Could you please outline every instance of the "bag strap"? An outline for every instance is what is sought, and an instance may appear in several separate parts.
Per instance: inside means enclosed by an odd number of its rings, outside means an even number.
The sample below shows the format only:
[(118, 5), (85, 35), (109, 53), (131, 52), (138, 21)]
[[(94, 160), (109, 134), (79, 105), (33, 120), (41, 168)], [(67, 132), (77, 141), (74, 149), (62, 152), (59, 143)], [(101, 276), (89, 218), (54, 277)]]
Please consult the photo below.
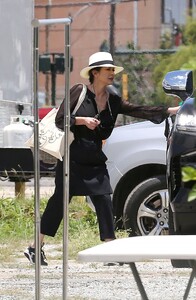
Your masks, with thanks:
[(86, 85), (84, 83), (83, 86), (82, 90), (78, 99), (78, 101), (72, 113), (74, 115), (81, 105), (85, 98), (86, 93), (87, 89)]

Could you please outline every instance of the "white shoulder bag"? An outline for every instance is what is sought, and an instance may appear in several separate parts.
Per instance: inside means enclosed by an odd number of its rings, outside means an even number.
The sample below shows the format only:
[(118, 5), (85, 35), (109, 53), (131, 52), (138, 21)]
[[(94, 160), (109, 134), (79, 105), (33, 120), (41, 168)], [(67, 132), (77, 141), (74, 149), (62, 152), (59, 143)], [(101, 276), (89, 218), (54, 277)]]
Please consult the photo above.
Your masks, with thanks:
[[(54, 108), (40, 121), (39, 126), (39, 149), (62, 161), (63, 160), (64, 152), (64, 137), (65, 133), (55, 125), (55, 120), (58, 109)], [(86, 94), (87, 87), (83, 83), (83, 88), (80, 95), (77, 103), (76, 106), (71, 114), (75, 114), (77, 110), (78, 110), (84, 99)], [(31, 148), (35, 147), (34, 146), (34, 134), (26, 141), (25, 145)], [(74, 134), (70, 131), (69, 140), (69, 144), (73, 143), (74, 138)]]

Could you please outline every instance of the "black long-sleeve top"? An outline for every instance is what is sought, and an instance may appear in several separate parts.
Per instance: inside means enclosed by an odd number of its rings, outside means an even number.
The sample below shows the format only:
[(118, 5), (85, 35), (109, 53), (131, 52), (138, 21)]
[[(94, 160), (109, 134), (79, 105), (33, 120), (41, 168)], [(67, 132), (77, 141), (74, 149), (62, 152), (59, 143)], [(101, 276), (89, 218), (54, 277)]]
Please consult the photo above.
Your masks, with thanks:
[[(70, 128), (72, 132), (74, 132), (75, 139), (70, 146), (70, 195), (103, 195), (112, 193), (109, 177), (106, 164), (107, 157), (102, 150), (102, 140), (107, 139), (111, 134), (118, 114), (123, 114), (135, 117), (149, 120), (155, 123), (161, 123), (168, 115), (166, 107), (159, 106), (151, 107), (149, 106), (133, 105), (126, 101), (124, 101), (116, 93), (109, 92), (108, 102), (105, 110), (98, 112), (94, 94), (88, 88), (87, 90), (85, 98), (75, 115), (72, 114), (73, 111), (82, 90), (82, 84), (77, 84), (71, 88), (70, 95), (70, 109), (71, 113)], [(100, 119), (101, 124), (94, 129), (96, 130), (90, 130), (86, 125), (75, 126), (75, 116), (86, 117), (96, 117)], [(57, 127), (63, 129), (64, 119), (64, 103), (62, 102), (55, 120)]]
[[(106, 109), (99, 114), (97, 108), (95, 100), (95, 96), (88, 88), (87, 90), (86, 96), (81, 106), (78, 110), (75, 115), (71, 114), (70, 123), (70, 127), (73, 132), (77, 135), (78, 130), (81, 131), (81, 127), (86, 127), (86, 131), (90, 133), (90, 137), (91, 135), (92, 131), (85, 126), (75, 126), (75, 116), (99, 117), (101, 124), (99, 127), (99, 130), (97, 130), (97, 134), (99, 138), (104, 139), (108, 138), (112, 131), (117, 118), (118, 114), (122, 114), (133, 117), (148, 120), (156, 124), (163, 122), (168, 116), (167, 107), (163, 106), (154, 106), (138, 105), (132, 104), (127, 101), (123, 100), (118, 94), (114, 93), (109, 93), (109, 100), (108, 98), (109, 105), (107, 105)], [(70, 109), (72, 113), (76, 104), (79, 96), (82, 90), (82, 84), (77, 84), (72, 87), (70, 91)], [(56, 126), (63, 130), (64, 114), (64, 104), (63, 101), (56, 116)]]

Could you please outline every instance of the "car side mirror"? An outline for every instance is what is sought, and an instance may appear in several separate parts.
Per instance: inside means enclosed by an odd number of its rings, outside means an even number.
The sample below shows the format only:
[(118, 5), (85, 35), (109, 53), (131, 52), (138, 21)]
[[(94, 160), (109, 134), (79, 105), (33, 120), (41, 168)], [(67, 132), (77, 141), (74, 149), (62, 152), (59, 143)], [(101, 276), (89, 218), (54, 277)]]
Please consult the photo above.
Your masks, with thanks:
[(175, 70), (177, 71), (172, 71), (167, 73), (163, 80), (162, 85), (163, 89), (166, 94), (175, 96), (179, 97), (182, 101), (184, 101), (193, 94), (193, 74), (192, 70)]

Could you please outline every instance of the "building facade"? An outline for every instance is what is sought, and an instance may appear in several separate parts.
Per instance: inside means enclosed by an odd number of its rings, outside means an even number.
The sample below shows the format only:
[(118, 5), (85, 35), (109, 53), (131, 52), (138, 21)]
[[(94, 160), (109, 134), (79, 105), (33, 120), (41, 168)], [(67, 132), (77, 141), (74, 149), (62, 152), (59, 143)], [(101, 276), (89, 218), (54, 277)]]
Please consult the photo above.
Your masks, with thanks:
[[(162, 31), (162, 24), (164, 19), (163, 15), (165, 12), (166, 4), (164, 0), (142, 0), (134, 1), (122, 0), (114, 1), (96, 0), (92, 1), (78, 0), (73, 1), (69, 0), (35, 0), (35, 17), (40, 19), (47, 18), (62, 18), (70, 16), (73, 21), (71, 25), (71, 54), (73, 58), (73, 69), (71, 73), (71, 85), (78, 82), (85, 81), (79, 77), (80, 70), (88, 64), (88, 57), (93, 53), (105, 49), (109, 49), (114, 54), (116, 49), (124, 49), (130, 44), (139, 49), (155, 49), (159, 48)], [(47, 28), (40, 28), (40, 53), (62, 53), (64, 50), (64, 29), (62, 25), (54, 25)], [(40, 89), (49, 96), (51, 89), (51, 80), (50, 75), (44, 75), (40, 74)], [(64, 89), (64, 75), (57, 75), (56, 82), (56, 98), (62, 97)], [(51, 101), (47, 99), (47, 104)]]

